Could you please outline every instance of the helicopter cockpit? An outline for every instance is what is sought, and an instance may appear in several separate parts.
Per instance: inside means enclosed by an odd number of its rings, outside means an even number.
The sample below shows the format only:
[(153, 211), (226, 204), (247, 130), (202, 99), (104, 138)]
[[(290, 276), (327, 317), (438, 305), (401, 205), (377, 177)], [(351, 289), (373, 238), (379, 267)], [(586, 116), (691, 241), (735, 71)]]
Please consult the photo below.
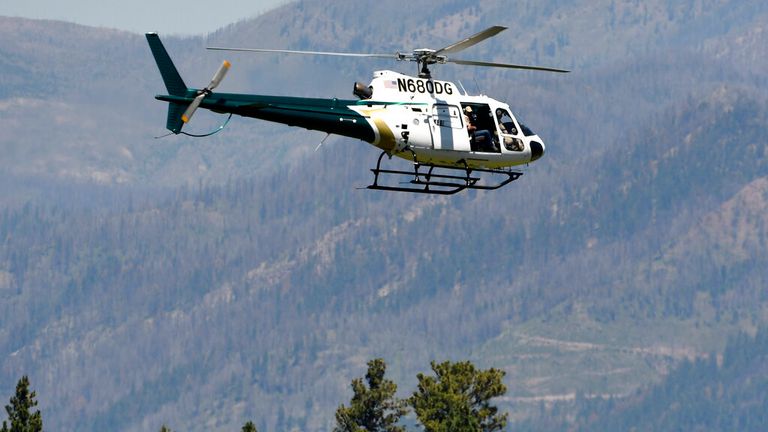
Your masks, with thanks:
[(525, 148), (521, 135), (521, 130), (526, 136), (533, 135), (533, 132), (525, 133), (527, 129), (523, 126), (518, 127), (517, 123), (510, 113), (507, 108), (499, 107), (492, 111), (488, 104), (472, 103), (463, 103), (462, 107), (467, 128), (470, 139), (470, 146), (472, 151), (493, 153), (510, 152), (522, 152)]
[(514, 120), (509, 112), (503, 108), (497, 108), (495, 111), (495, 115), (498, 126), (498, 131), (497, 140), (504, 145), (505, 149), (511, 151), (520, 152), (524, 150), (524, 146), (523, 142), (519, 137), (519, 131)]

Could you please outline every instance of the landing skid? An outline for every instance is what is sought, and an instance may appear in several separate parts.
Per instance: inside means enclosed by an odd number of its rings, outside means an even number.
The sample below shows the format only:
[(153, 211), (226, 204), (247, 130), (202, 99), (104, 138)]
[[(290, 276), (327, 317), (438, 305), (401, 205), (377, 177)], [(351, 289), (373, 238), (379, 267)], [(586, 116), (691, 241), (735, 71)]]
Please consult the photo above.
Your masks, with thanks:
[[(381, 161), (385, 155), (391, 156), (386, 151), (381, 153), (378, 159), (376, 168), (370, 169), (374, 174), (374, 182), (366, 188), (371, 189), (415, 193), (444, 195), (451, 195), (466, 189), (485, 190), (493, 190), (498, 189), (517, 179), (523, 174), (522, 172), (497, 169), (471, 168), (467, 166), (466, 161), (462, 161), (464, 167), (449, 166), (418, 162), (415, 152), (409, 149), (413, 157), (413, 171), (401, 170), (381, 169)], [(414, 186), (392, 186), (379, 184), (379, 174), (392, 175), (396, 178), (408, 177), (410, 180), (400, 183)], [(485, 173), (501, 175), (507, 177), (495, 184), (477, 184), (482, 179), (476, 173)], [(434, 173), (435, 168), (442, 170), (447, 170), (451, 172), (461, 171), (462, 175), (446, 173)], [(426, 172), (420, 172), (421, 167), (428, 168)]]

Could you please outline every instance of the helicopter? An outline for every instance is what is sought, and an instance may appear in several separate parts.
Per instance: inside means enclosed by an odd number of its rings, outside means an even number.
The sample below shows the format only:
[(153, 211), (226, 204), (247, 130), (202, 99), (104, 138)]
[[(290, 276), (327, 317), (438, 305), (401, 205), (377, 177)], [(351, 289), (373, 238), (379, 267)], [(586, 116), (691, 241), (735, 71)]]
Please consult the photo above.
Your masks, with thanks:
[[(375, 167), (371, 169), (374, 178), (368, 189), (428, 194), (451, 195), (466, 189), (496, 190), (519, 178), (523, 172), (511, 168), (541, 159), (545, 151), (543, 140), (535, 133), (518, 121), (507, 104), (484, 95), (471, 95), (462, 87), (452, 82), (433, 79), (430, 66), (449, 63), (464, 65), (566, 73), (570, 71), (556, 68), (456, 59), (450, 56), (498, 34), (507, 27), (493, 26), (462, 40), (439, 49), (419, 48), (407, 53), (382, 54), (284, 50), (276, 49), (208, 47), (209, 50), (379, 58), (416, 62), (419, 75), (411, 76), (388, 70), (375, 71), (369, 86), (355, 81), (353, 89), (354, 100), (220, 93), (213, 92), (230, 69), (231, 63), (225, 60), (204, 89), (197, 89), (186, 86), (157, 33), (147, 33), (146, 37), (168, 93), (154, 98), (168, 103), (166, 128), (172, 133), (194, 136), (207, 136), (220, 131), (234, 114), (362, 140), (382, 150)], [(182, 132), (183, 126), (190, 121), (198, 108), (229, 115), (226, 122), (211, 134), (199, 135)], [(383, 156), (403, 158), (412, 163), (412, 169), (382, 169)]]

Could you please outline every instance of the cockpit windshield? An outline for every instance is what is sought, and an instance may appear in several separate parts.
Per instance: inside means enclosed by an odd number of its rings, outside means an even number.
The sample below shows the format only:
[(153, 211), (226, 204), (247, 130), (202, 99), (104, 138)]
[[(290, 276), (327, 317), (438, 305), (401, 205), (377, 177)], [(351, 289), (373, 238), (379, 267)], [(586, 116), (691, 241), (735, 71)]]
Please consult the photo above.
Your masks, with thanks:
[(524, 135), (527, 137), (531, 136), (536, 135), (534, 132), (525, 125), (522, 123), (520, 123), (520, 126)]
[(496, 111), (496, 116), (499, 127), (502, 134), (514, 135), (518, 135), (518, 131), (512, 118), (510, 114), (505, 109), (499, 108)]
[(520, 128), (523, 134), (527, 137), (533, 136), (537, 134), (534, 132), (524, 124), (521, 122), (519, 118), (518, 119), (520, 127)]
[(495, 115), (499, 130), (498, 140), (504, 144), (505, 150), (519, 152), (524, 150), (524, 146), (523, 142), (519, 137), (519, 131), (514, 120), (509, 112), (503, 108), (496, 108)]

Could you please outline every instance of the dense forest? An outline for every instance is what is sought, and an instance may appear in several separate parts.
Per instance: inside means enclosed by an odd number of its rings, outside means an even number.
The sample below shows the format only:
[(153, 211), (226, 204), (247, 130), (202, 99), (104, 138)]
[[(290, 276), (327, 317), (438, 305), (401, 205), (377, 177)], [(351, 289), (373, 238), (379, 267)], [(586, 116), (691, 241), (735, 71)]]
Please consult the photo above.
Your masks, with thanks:
[[(237, 430), (250, 419), (259, 430), (330, 430), (338, 405), (350, 399), (349, 381), (364, 374), (367, 359), (387, 358), (392, 379), (403, 389), (415, 389), (417, 373), (433, 360), (468, 358), (480, 368), (503, 369), (508, 393), (497, 401), (512, 428), (605, 430), (636, 423), (640, 429), (694, 428), (706, 423), (758, 431), (765, 398), (759, 394), (767, 294), (764, 256), (768, 256), (768, 169), (765, 127), (768, 107), (761, 27), (768, 9), (761, 1), (607, 1), (599, 7), (577, 0), (517, 3), (448, 1), (437, 3), (425, 26), (423, 14), (407, 13), (394, 24), (363, 18), (417, 7), (401, 0), (372, 5), (311, 1), (296, 2), (201, 38), (163, 38), (187, 83), (205, 83), (222, 59), (203, 51), (206, 44), (266, 46), (280, 48), (383, 52), (448, 44), (495, 23), (519, 23), (473, 50), (467, 57), (573, 68), (568, 78), (444, 67), (440, 75), (509, 102), (516, 114), (544, 138), (548, 154), (502, 191), (435, 198), (359, 190), (371, 181), (370, 167), (379, 153), (363, 143), (332, 138), (314, 152), (322, 134), (236, 118), (226, 130), (207, 140), (172, 137), (155, 140), (165, 122), (165, 108), (151, 97), (164, 89), (141, 35), (56, 23), (0, 17), (0, 73), (11, 78), (0, 81), (0, 175), (0, 390), (9, 395), (19, 376), (29, 375), (36, 387), (47, 428), (54, 430), (156, 430), (165, 423), (177, 430)], [(352, 83), (383, 67), (409, 72), (412, 65), (238, 56), (221, 90), (347, 98)], [(198, 114), (194, 127), (204, 131), (222, 120)]]

